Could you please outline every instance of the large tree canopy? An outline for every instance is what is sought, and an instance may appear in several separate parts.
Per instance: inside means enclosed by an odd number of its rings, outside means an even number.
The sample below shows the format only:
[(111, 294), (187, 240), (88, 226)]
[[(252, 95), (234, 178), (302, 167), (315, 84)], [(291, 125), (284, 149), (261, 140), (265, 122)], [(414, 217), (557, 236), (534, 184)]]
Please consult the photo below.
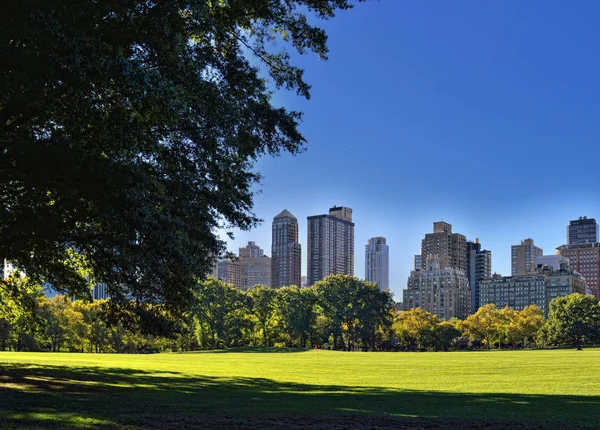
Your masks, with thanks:
[(95, 281), (106, 282), (116, 304), (130, 297), (148, 303), (159, 302), (176, 307), (191, 301), (193, 288), (211, 267), (213, 257), (223, 251), (224, 245), (215, 234), (217, 227), (251, 228), (258, 220), (252, 212), (253, 185), (259, 178), (252, 164), (262, 154), (299, 153), (305, 140), (298, 130), (301, 114), (272, 104), (268, 75), (275, 88), (285, 88), (309, 98), (309, 88), (300, 69), (291, 64), (286, 45), (301, 53), (312, 51), (322, 58), (327, 56), (326, 33), (308, 20), (332, 18), (337, 11), (351, 8), (350, 0), (82, 0), (74, 3), (61, 0), (0, 1), (0, 200), (0, 256), (11, 259), (33, 279), (49, 282), (60, 291), (81, 296), (89, 293), (89, 275)]

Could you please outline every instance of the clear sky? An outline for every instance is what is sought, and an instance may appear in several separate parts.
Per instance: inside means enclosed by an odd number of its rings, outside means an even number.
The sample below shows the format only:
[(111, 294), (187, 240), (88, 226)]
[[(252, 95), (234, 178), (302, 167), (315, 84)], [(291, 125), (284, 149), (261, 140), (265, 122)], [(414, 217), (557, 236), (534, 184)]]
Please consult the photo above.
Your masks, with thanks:
[(510, 275), (510, 246), (530, 236), (548, 255), (565, 242), (568, 221), (583, 215), (600, 218), (600, 138), (600, 1), (586, 1), (426, 1), (383, 0), (364, 3), (322, 25), (329, 33), (330, 59), (325, 63), (310, 55), (297, 59), (312, 87), (312, 100), (306, 101), (290, 93), (277, 92), (276, 102), (305, 113), (301, 129), (308, 141), (306, 153), (261, 159), (255, 168), (265, 176), (255, 200), (255, 212), (265, 223), (250, 232), (237, 232), (228, 249), (235, 251), (252, 239), (270, 255), (272, 217), (285, 208), (299, 219), (304, 275), (306, 271), (306, 216), (326, 213), (334, 204), (353, 208), (355, 225), (355, 276), (364, 277), (364, 245), (371, 236), (385, 236), (390, 247), (390, 288), (399, 302), (424, 233), (432, 231), (432, 222), (442, 219), (469, 239), (479, 238), (484, 248), (492, 251), (494, 272)]

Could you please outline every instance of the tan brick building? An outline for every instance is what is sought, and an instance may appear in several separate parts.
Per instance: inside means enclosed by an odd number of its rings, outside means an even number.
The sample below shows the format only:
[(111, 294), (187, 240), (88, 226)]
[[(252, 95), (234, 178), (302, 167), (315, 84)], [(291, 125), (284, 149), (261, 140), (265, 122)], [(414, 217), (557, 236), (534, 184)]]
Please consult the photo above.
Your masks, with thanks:
[(439, 264), (441, 268), (452, 268), (464, 271), (465, 273), (468, 269), (467, 244), (466, 238), (463, 234), (452, 233), (452, 225), (446, 222), (441, 221), (433, 223), (434, 229), (433, 233), (427, 233), (422, 241), (421, 250), (421, 265), (424, 270), (427, 258), (431, 256), (435, 256), (439, 258)]
[(536, 273), (536, 258), (543, 255), (543, 250), (535, 245), (533, 239), (529, 238), (522, 241), (520, 245), (513, 245), (511, 248), (511, 276), (521, 276)]
[(560, 254), (568, 259), (571, 269), (581, 274), (585, 279), (587, 286), (591, 289), (592, 293), (595, 297), (600, 299), (600, 287), (599, 283), (600, 277), (600, 243), (595, 242), (593, 243), (587, 243), (568, 245), (562, 245), (557, 248)]

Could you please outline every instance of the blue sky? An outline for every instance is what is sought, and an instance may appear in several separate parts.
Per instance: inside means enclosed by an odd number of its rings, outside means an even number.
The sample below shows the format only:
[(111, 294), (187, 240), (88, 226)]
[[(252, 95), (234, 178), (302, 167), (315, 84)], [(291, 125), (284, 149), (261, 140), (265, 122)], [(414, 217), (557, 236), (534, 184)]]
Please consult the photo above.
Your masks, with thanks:
[(310, 55), (297, 58), (313, 88), (309, 102), (287, 92), (276, 92), (275, 103), (305, 112), (301, 129), (308, 141), (306, 152), (294, 157), (288, 155), (261, 159), (255, 167), (264, 177), (255, 201), (255, 213), (266, 222), (250, 232), (235, 231), (235, 239), (227, 243), (232, 251), (252, 239), (270, 255), (272, 218), (284, 207), (299, 218), (304, 275), (306, 271), (306, 216), (325, 213), (333, 205), (353, 207), (355, 226), (355, 276), (364, 276), (364, 246), (370, 236), (386, 236), (390, 249), (390, 287), (398, 302), (424, 234), (431, 231), (433, 221), (443, 219), (469, 239), (478, 238), (493, 254), (493, 271), (510, 274), (510, 246), (530, 236), (549, 255), (565, 241), (567, 222), (582, 215), (599, 218), (600, 54), (600, 1), (529, 1), (525, 2), (427, 1), (380, 0), (363, 3), (323, 24), (329, 35), (330, 57), (325, 63)]

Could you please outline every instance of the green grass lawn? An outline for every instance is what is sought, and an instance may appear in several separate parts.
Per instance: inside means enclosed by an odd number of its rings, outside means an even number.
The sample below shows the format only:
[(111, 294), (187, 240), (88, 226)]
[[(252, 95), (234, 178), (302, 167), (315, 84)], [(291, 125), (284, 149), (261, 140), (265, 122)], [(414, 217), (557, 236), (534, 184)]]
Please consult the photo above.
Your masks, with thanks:
[(458, 352), (446, 353), (356, 353), (324, 351), (253, 351), (142, 355), (113, 355), (38, 353), (0, 353), (0, 427), (111, 428), (239, 428), (294, 427), (317, 428), (424, 428), (571, 428), (600, 426), (600, 348), (587, 350)]

